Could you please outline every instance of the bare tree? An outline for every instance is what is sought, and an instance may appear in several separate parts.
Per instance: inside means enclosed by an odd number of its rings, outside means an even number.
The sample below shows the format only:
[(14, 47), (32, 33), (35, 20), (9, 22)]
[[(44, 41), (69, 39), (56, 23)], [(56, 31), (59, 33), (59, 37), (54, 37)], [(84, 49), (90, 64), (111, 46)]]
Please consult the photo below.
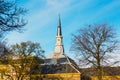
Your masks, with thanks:
[(16, 3), (12, 1), (4, 0), (0, 0), (0, 37), (2, 37), (4, 33), (5, 34), (7, 32), (15, 30), (20, 31), (22, 30), (22, 27), (26, 25), (26, 21), (22, 18), (22, 14), (23, 16), (25, 14), (27, 10), (23, 9), (25, 8), (18, 7)]
[(7, 62), (7, 57), (10, 53), (10, 49), (7, 44), (6, 40), (0, 40), (0, 61), (2, 64), (6, 64)]
[(18, 4), (12, 0), (11, 1), (9, 0), (0, 0), (0, 59), (2, 60), (6, 59), (2, 57), (5, 57), (7, 53), (8, 55), (10, 51), (6, 51), (8, 50), (9, 50), (9, 49), (6, 44), (6, 41), (3, 41), (4, 39), (3, 40), (4, 36), (3, 38), (4, 34), (5, 34), (11, 31), (20, 31), (18, 32), (23, 31), (23, 26), (25, 26), (27, 22), (23, 19), (24, 14), (28, 11), (27, 10), (23, 8), (19, 7), (18, 8)]
[(13, 45), (11, 50), (13, 54), (9, 55), (8, 58), (8, 63), (10, 66), (11, 67), (10, 72), (6, 73), (8, 72), (6, 72), (5, 76), (11, 78), (13, 80), (16, 78), (16, 80), (21, 80), (29, 78), (30, 79), (33, 74), (37, 74), (40, 73), (40, 64), (44, 62), (43, 61), (42, 59), (44, 58), (43, 53), (44, 52), (41, 48), (39, 43), (35, 43), (28, 41), (27, 42), (23, 42), (19, 44)]
[(92, 64), (92, 66), (94, 66), (97, 71), (98, 79), (101, 80), (102, 80), (102, 75), (103, 75), (102, 73), (103, 69), (102, 71), (102, 67), (106, 62), (107, 64), (106, 57), (107, 56), (112, 52), (113, 52), (113, 51), (116, 47), (116, 43), (114, 30), (113, 30), (112, 26), (111, 26), (107, 24), (96, 24), (92, 25), (86, 25), (88, 26), (82, 29), (78, 30), (78, 33), (76, 34), (71, 35), (73, 36), (72, 41), (72, 50), (74, 50), (74, 51), (78, 53), (76, 54), (80, 54), (80, 57), (79, 58), (83, 61), (84, 59), (84, 62), (88, 65)]

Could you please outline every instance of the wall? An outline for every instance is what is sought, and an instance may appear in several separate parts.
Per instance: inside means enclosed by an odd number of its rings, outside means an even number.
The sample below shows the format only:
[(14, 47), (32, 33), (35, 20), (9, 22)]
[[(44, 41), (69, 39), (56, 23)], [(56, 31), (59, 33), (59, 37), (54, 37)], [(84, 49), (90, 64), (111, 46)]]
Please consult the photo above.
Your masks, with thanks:
[[(103, 76), (103, 80), (120, 80), (120, 76)], [(97, 80), (99, 79), (95, 76), (92, 76), (91, 79), (93, 80)]]
[(62, 73), (58, 74), (59, 73), (55, 74), (42, 74), (43, 80), (54, 80), (52, 79), (57, 80), (80, 80), (80, 75), (82, 74), (78, 73)]

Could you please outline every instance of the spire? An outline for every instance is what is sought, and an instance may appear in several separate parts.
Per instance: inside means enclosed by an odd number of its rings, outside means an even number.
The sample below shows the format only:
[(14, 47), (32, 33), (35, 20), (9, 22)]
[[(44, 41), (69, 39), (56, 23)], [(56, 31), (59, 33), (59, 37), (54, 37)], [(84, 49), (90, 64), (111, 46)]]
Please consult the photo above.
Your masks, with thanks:
[(61, 23), (60, 16), (59, 14), (58, 23), (58, 27), (61, 27)]
[(59, 14), (58, 21), (57, 33), (56, 40), (56, 44), (54, 54), (53, 58), (54, 56), (56, 58), (63, 57), (64, 53), (64, 49), (62, 41), (63, 36), (62, 38), (62, 34), (61, 23), (60, 16)]
[(57, 36), (62, 36), (61, 27), (61, 23), (60, 16), (59, 14), (58, 23), (58, 27), (57, 32)]

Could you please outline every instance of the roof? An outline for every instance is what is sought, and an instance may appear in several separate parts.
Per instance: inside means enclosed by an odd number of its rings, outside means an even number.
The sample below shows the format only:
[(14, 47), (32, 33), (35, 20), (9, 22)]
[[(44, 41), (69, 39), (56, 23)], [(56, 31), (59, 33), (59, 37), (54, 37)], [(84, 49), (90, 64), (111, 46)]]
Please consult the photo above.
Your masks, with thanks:
[(67, 56), (63, 55), (66, 57), (62, 58), (49, 59), (45, 59), (45, 63), (42, 67), (42, 74), (47, 74), (60, 73), (77, 73), (75, 72), (80, 73), (79, 68), (75, 62), (73, 61), (75, 60), (73, 60)]
[(41, 73), (44, 74), (49, 74), (62, 73), (77, 73), (79, 72), (75, 69), (69, 64), (58, 64), (56, 65), (43, 65), (42, 68)]

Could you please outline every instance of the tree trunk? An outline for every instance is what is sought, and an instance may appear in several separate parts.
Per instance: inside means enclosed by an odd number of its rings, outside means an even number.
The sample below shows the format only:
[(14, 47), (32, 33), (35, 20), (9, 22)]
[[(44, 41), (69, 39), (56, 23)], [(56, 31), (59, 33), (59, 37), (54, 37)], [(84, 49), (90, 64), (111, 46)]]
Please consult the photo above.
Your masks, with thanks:
[(98, 80), (102, 80), (102, 69), (99, 65), (98, 70)]
[(102, 80), (102, 70), (100, 57), (98, 52), (97, 64), (98, 64), (97, 68), (98, 74), (98, 80)]

